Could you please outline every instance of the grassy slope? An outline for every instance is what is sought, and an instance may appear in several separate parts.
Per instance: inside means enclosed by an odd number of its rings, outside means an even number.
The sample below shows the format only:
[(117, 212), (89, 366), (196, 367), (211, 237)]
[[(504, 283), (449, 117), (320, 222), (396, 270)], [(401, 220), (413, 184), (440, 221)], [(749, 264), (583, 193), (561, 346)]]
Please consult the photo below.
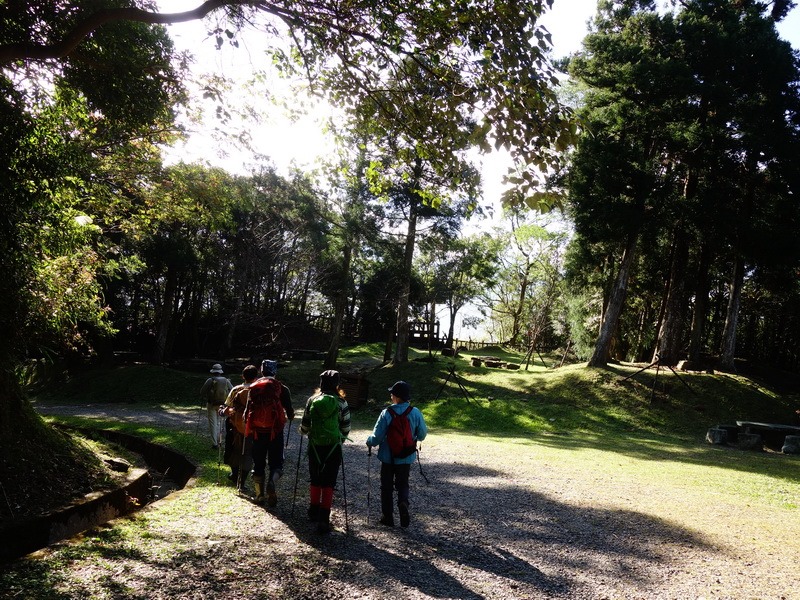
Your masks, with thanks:
[[(585, 433), (606, 436), (652, 436), (696, 442), (702, 440), (709, 425), (745, 420), (789, 423), (800, 402), (797, 394), (783, 394), (747, 378), (731, 374), (675, 373), (651, 368), (623, 382), (640, 368), (624, 364), (604, 369), (588, 369), (581, 364), (550, 368), (559, 358), (545, 357), (546, 366), (538, 356), (534, 364), (516, 371), (470, 365), (473, 355), (493, 355), (507, 361), (521, 363), (523, 355), (499, 350), (460, 354), (456, 359), (437, 356), (429, 363), (426, 352), (411, 350), (411, 361), (404, 365), (376, 367), (368, 373), (369, 399), (365, 409), (357, 412), (357, 417), (369, 421), (388, 400), (387, 387), (400, 378), (412, 384), (413, 402), (422, 408), (431, 427), (468, 431), (475, 434), (524, 435), (540, 432)], [(45, 402), (88, 403), (122, 402), (148, 406), (199, 406), (198, 390), (208, 375), (204, 372), (189, 372), (145, 365), (138, 365), (85, 373), (38, 396)], [(316, 361), (291, 361), (280, 364), (279, 377), (293, 390), (295, 406), (301, 406), (317, 382), (321, 367)], [(380, 346), (363, 345), (342, 350), (339, 369), (344, 372), (379, 364)], [(469, 401), (453, 378), (444, 385), (451, 366), (468, 393)], [(242, 380), (235, 374), (229, 374), (234, 384)]]

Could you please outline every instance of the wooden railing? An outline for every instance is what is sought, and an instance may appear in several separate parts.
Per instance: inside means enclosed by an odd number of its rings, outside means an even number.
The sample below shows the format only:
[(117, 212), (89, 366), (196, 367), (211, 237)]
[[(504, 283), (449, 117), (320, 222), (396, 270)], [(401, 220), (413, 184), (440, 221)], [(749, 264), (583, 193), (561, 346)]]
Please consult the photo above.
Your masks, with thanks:
[(469, 340), (461, 340), (455, 339), (452, 344), (455, 349), (464, 348), (468, 351), (480, 350), (481, 349), (492, 346), (498, 346), (502, 345), (498, 342), (480, 342)]

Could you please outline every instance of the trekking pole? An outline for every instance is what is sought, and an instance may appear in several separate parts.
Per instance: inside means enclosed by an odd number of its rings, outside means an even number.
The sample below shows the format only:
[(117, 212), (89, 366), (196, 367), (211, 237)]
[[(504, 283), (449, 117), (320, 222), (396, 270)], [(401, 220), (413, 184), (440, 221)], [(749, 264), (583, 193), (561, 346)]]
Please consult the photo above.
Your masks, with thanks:
[[(237, 473), (236, 489), (237, 493), (243, 492), (243, 477), (247, 477), (245, 473), (243, 473), (245, 465), (245, 459), (247, 444), (247, 439), (245, 435), (241, 433), (241, 439), (242, 449), (240, 457), (239, 466)], [(234, 429), (233, 433), (235, 439), (239, 434), (234, 425)]]
[(368, 482), (367, 505), (367, 525), (369, 528), (370, 522), (371, 495), (371, 463), (372, 449), (371, 445), (368, 449)]
[[(221, 441), (222, 433), (221, 429), (218, 423), (218, 430), (216, 442), (217, 443), (218, 455), (217, 469), (216, 480), (218, 486), (221, 468), (223, 449), (223, 444)], [(218, 420), (218, 416), (214, 417)]]
[(301, 459), (302, 451), (302, 442), (303, 438), (302, 433), (300, 435), (298, 456), (297, 465), (296, 476), (293, 495), (291, 514), (293, 519), (296, 498), (299, 478), (300, 463)]
[(428, 478), (425, 474), (422, 468), (420, 457), (421, 445), (418, 448), (416, 453), (417, 457), (417, 462), (419, 469), (420, 473), (424, 479), (427, 485), (431, 484)]
[(290, 436), (291, 427), (293, 420), (294, 419), (290, 419), (288, 425), (286, 439), (285, 443), (284, 448), (288, 448)]
[(345, 531), (349, 536), (349, 524), (347, 502), (346, 489), (345, 466), (343, 444), (340, 445), (341, 455), (342, 477), (343, 491), (343, 495), (345, 518)]

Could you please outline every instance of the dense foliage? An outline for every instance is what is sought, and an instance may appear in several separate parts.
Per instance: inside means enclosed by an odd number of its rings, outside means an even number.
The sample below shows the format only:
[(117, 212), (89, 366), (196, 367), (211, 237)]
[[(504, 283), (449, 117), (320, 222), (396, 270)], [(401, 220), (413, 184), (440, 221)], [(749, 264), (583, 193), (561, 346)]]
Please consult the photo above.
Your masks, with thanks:
[(797, 341), (800, 325), (796, 311), (800, 252), (796, 242), (800, 218), (796, 158), (800, 143), (800, 61), (788, 43), (779, 38), (767, 6), (758, 2), (719, 3), (700, 0), (682, 3), (674, 12), (657, 12), (653, 1), (602, 1), (584, 48), (571, 62), (571, 72), (585, 87), (582, 115), (586, 129), (572, 158), (568, 182), (576, 235), (569, 261), (570, 279), (578, 293), (597, 290), (595, 310), (604, 316), (590, 364), (603, 365), (609, 358), (647, 360), (655, 355), (671, 366), (686, 355), (698, 366), (705, 355), (720, 355), (720, 365), (731, 370), (735, 353), (791, 367), (798, 367)]

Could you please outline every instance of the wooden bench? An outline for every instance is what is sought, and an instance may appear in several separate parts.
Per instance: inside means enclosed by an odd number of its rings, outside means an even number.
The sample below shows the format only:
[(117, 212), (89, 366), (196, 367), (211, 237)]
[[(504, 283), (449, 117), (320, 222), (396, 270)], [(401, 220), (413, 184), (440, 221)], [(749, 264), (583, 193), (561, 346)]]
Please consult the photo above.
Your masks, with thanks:
[(290, 349), (282, 355), (282, 358), (289, 360), (325, 360), (327, 353), (324, 351), (309, 349)]

